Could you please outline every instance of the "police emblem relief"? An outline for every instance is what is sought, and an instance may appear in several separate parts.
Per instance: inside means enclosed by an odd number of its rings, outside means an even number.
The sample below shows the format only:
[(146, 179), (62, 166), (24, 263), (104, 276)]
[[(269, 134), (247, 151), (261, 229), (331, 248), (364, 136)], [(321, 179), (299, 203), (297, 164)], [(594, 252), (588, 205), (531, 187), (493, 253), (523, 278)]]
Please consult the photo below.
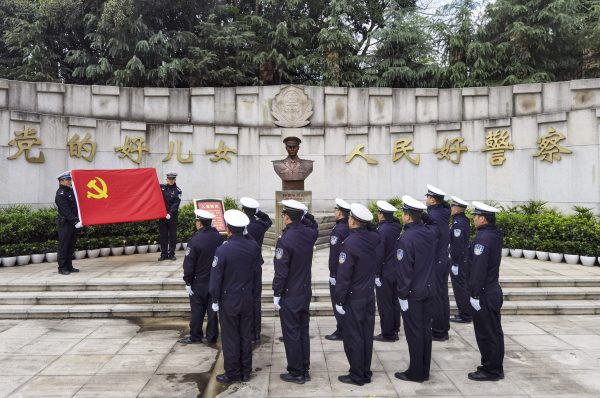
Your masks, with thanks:
[(479, 244), (476, 244), (474, 248), (474, 254), (476, 255), (480, 255), (482, 254), (484, 250), (484, 246)]
[(283, 250), (280, 248), (279, 247), (276, 251), (276, 257), (277, 259), (281, 259), (283, 254)]
[(463, 232), (459, 229), (454, 229), (454, 235), (455, 237), (459, 237), (461, 236), (461, 232)]
[(312, 102), (304, 92), (303, 88), (291, 85), (282, 89), (274, 98), (271, 105), (271, 114), (276, 119), (274, 122), (277, 126), (290, 128), (307, 126), (310, 122), (307, 120), (313, 113), (313, 106)]
[(219, 257), (215, 256), (213, 261), (212, 263), (212, 267), (216, 267), (216, 266), (218, 263), (218, 258)]
[(331, 245), (335, 245), (337, 243), (338, 239), (338, 237), (336, 236), (332, 236), (330, 241)]
[(402, 260), (403, 256), (403, 252), (404, 253), (402, 249), (398, 249), (397, 252), (397, 258), (398, 260)]
[(345, 253), (341, 253), (339, 257), (339, 263), (342, 264), (344, 263), (346, 259), (346, 255)]

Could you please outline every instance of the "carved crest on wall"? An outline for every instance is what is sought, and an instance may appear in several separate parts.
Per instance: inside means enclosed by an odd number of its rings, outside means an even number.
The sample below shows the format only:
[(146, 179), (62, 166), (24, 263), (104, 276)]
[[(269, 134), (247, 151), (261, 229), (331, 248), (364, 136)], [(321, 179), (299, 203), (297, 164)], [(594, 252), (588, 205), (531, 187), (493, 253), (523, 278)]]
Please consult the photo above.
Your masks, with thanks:
[(275, 97), (272, 102), (271, 109), (272, 116), (276, 119), (274, 123), (278, 126), (292, 128), (306, 126), (311, 122), (307, 120), (313, 113), (313, 104), (301, 87), (290, 85), (282, 89)]

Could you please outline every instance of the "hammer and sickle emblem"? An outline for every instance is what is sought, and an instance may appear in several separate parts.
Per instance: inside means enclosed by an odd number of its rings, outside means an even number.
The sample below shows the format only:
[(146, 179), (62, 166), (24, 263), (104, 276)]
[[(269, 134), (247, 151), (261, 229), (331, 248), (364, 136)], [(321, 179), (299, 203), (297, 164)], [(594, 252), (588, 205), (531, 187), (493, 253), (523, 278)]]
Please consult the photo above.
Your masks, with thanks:
[(90, 181), (87, 185), (88, 188), (93, 189), (98, 193), (95, 194), (88, 191), (87, 194), (87, 198), (92, 198), (97, 199), (108, 198), (107, 191), (107, 186), (105, 182), (100, 178), (98, 177), (94, 177), (101, 183), (102, 187), (103, 188), (99, 188), (96, 184), (96, 180), (94, 179)]

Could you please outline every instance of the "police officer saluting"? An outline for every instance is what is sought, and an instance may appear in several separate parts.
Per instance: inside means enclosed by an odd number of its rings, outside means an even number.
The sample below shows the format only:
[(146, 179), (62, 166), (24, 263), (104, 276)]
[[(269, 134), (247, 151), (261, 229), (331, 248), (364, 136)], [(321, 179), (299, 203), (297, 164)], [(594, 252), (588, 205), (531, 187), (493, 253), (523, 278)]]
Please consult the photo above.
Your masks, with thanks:
[(213, 302), (212, 307), (215, 312), (220, 311), (220, 317), (225, 373), (216, 376), (216, 380), (221, 383), (231, 383), (243, 381), (249, 381), (252, 367), (252, 347), (251, 338), (253, 295), (253, 282), (262, 264), (260, 249), (255, 240), (246, 234), (245, 228), (249, 223), (248, 216), (237, 210), (229, 210), (223, 215), (227, 226), (228, 241), (223, 243), (216, 251), (212, 264), (213, 268), (210, 277), (210, 286), (209, 290)]
[(56, 193), (55, 203), (58, 209), (58, 221), (57, 226), (59, 242), (57, 258), (58, 264), (58, 272), (63, 275), (68, 275), (72, 272), (79, 272), (79, 270), (74, 268), (72, 264), (72, 259), (78, 235), (77, 229), (81, 228), (82, 224), (78, 218), (78, 210), (76, 198), (72, 187), (71, 171), (66, 171), (57, 177), (60, 185)]
[(181, 190), (176, 184), (176, 178), (178, 174), (170, 171), (167, 175), (167, 184), (161, 184), (162, 192), (166, 208), (168, 213), (165, 219), (159, 219), (159, 227), (161, 251), (161, 255), (158, 261), (162, 261), (167, 259), (176, 260), (174, 253), (177, 242), (178, 211), (181, 200), (182, 194)]
[(469, 323), (472, 321), (471, 312), (471, 306), (469, 300), (469, 293), (467, 289), (468, 256), (468, 252), (470, 240), (470, 222), (465, 213), (465, 209), (469, 204), (456, 196), (452, 196), (452, 224), (450, 236), (450, 249), (452, 264), (450, 275), (455, 299), (458, 309), (458, 315), (451, 319), (452, 322), (463, 323)]
[(409, 367), (406, 371), (395, 373), (395, 377), (405, 381), (422, 382), (429, 379), (432, 342), (432, 331), (431, 327), (432, 309), (435, 293), (435, 250), (439, 232), (436, 225), (437, 221), (428, 214), (423, 212), (426, 208), (423, 204), (409, 196), (403, 196), (402, 220), (404, 224), (404, 232), (397, 241), (396, 248), (399, 304), (401, 308), (406, 340), (409, 348), (410, 362)]
[(380, 224), (378, 231), (380, 238), (380, 243), (377, 249), (375, 272), (375, 278), (377, 307), (379, 312), (381, 328), (382, 333), (374, 337), (375, 341), (392, 342), (399, 340), (398, 336), (400, 325), (400, 308), (398, 300), (397, 277), (395, 263), (396, 250), (395, 246), (402, 229), (402, 225), (399, 219), (393, 215), (398, 210), (389, 203), (385, 201), (377, 201), (378, 211), (378, 217)]
[(344, 200), (336, 198), (335, 215), (336, 224), (333, 228), (330, 237), (329, 269), (330, 273), (329, 279), (330, 285), (330, 294), (332, 306), (337, 324), (335, 332), (324, 337), (329, 340), (333, 340), (342, 341), (343, 336), (342, 329), (341, 315), (335, 309), (336, 302), (335, 291), (337, 272), (339, 261), (339, 257), (341, 245), (349, 235), (348, 219), (350, 212), (350, 205)]
[(195, 209), (197, 234), (192, 237), (188, 243), (183, 263), (184, 279), (189, 296), (191, 309), (190, 328), (190, 337), (179, 341), (184, 344), (201, 344), (203, 336), (202, 327), (205, 314), (207, 312), (207, 319), (206, 336), (208, 344), (215, 344), (218, 337), (218, 316), (212, 308), (212, 298), (209, 292), (209, 287), (212, 264), (216, 249), (223, 243), (224, 239), (220, 233), (212, 226), (212, 220), (215, 216), (208, 211)]
[(362, 386), (366, 383), (370, 383), (372, 375), (371, 365), (373, 346), (373, 336), (375, 324), (375, 297), (373, 288), (374, 284), (376, 247), (379, 245), (380, 237), (371, 221), (374, 217), (365, 206), (352, 202), (349, 220), (350, 235), (341, 245), (335, 293), (336, 301), (336, 310), (342, 317), (344, 350), (350, 365), (349, 375), (338, 376), (338, 380), (344, 383)]
[[(248, 216), (250, 221), (247, 227), (247, 232), (257, 243), (260, 249), (262, 247), (265, 233), (272, 226), (272, 221), (267, 214), (259, 210), (259, 202), (249, 197), (243, 197), (239, 200), (242, 206), (242, 212)], [(251, 333), (252, 335), (252, 343), (260, 343), (261, 339), (260, 335), (261, 331), (261, 305), (262, 283), (262, 266), (254, 283), (253, 291), (257, 293), (253, 297), (253, 324)], [(261, 257), (262, 259), (262, 250)]]
[(449, 226), (451, 214), (451, 207), (444, 199), (445, 193), (441, 190), (431, 185), (427, 185), (428, 191), (426, 195), (427, 199), (427, 213), (437, 221), (437, 227), (440, 232), (437, 243), (436, 252), (436, 296), (433, 308), (433, 315), (432, 332), (434, 341), (445, 341), (449, 339), (448, 333), (450, 328), (450, 307), (448, 289), (448, 281), (451, 265), (450, 265), (448, 249), (449, 241)]
[(310, 365), (310, 353), (309, 324), (310, 316), (309, 307), (312, 295), (311, 284), (311, 273), (313, 248), (318, 236), (318, 226), (313, 215), (307, 213), (307, 207), (298, 201), (292, 200), (285, 200), (281, 202), (284, 206), (282, 214), (283, 220), (286, 226), (277, 241), (274, 262), (275, 273), (272, 285), (274, 292), (274, 303), (279, 312), (283, 335), (289, 373), (281, 374), (280, 378), (285, 381), (300, 384), (310, 381), (309, 369)]
[(504, 377), (503, 369), (504, 347), (504, 337), (501, 325), (501, 309), (503, 302), (503, 293), (498, 281), (503, 239), (503, 233), (496, 225), (496, 215), (500, 210), (480, 202), (472, 201), (475, 208), (474, 215), (474, 223), (478, 233), (471, 243), (469, 251), (469, 279), (470, 301), (473, 308), (472, 314), (476, 339), (481, 355), (481, 364), (476, 371), (468, 374), (469, 379), (477, 381), (496, 381)]

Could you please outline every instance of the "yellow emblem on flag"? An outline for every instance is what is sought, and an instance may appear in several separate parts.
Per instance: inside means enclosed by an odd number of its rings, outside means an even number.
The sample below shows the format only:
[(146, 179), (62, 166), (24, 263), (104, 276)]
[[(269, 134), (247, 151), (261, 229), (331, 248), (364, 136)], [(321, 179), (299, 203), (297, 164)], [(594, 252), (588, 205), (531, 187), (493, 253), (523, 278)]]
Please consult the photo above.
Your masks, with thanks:
[[(100, 178), (99, 177), (95, 177), (96, 179), (95, 179), (91, 180), (87, 185), (87, 187), (96, 191), (96, 193), (95, 194), (91, 192), (87, 191), (87, 198), (92, 198), (97, 199), (108, 198), (107, 191), (107, 186), (105, 182)], [(100, 181), (102, 188), (99, 188), (96, 184), (96, 180)]]

